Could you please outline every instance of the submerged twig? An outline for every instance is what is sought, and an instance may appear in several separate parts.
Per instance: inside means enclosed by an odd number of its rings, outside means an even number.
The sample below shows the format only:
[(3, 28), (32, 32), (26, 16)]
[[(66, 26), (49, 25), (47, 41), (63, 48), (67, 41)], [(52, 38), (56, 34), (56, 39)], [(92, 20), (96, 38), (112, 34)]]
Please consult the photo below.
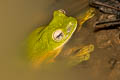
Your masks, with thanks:
[(96, 1), (95, 1), (91, 3), (93, 4), (103, 6), (109, 8), (119, 11), (120, 11), (120, 8), (117, 8), (104, 3)]

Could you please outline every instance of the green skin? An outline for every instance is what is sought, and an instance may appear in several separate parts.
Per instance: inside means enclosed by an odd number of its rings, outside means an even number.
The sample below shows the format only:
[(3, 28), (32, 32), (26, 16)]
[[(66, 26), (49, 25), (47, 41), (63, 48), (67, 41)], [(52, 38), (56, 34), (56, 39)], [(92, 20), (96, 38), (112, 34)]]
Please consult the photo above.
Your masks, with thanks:
[[(54, 14), (53, 19), (49, 24), (49, 25), (45, 27), (41, 27), (35, 30), (30, 36), (29, 41), (29, 46), (28, 44), (29, 50), (29, 55), (31, 59), (32, 57), (33, 63), (35, 59), (37, 59), (36, 57), (40, 56), (38, 57), (40, 58), (45, 55), (48, 54), (49, 51), (53, 51), (57, 49), (62, 47), (71, 37), (73, 33), (76, 29), (77, 25), (77, 21), (76, 19), (72, 17), (68, 17), (64, 14), (63, 13), (62, 11), (58, 10), (59, 11), (55, 11)], [(58, 30), (61, 30), (63, 34), (63, 36), (61, 40), (59, 41), (55, 40), (53, 37), (54, 32)], [(50, 58), (48, 55), (48, 60), (49, 62)], [(54, 56), (54, 54), (52, 58), (51, 56), (51, 60)], [(47, 58), (46, 59), (47, 61)]]
[(64, 11), (58, 10), (56, 11), (54, 11), (54, 13), (52, 21), (50, 22), (48, 26), (44, 27), (40, 27), (38, 28), (34, 31), (33, 32), (30, 36), (28, 42), (28, 49), (29, 57), (32, 61), (33, 65), (37, 65), (37, 66), (44, 63), (44, 64), (48, 63), (52, 60), (60, 53), (60, 49), (62, 49), (63, 45), (70, 39), (72, 35), (75, 31), (77, 27), (77, 20), (75, 18), (71, 17), (67, 17), (63, 12)]

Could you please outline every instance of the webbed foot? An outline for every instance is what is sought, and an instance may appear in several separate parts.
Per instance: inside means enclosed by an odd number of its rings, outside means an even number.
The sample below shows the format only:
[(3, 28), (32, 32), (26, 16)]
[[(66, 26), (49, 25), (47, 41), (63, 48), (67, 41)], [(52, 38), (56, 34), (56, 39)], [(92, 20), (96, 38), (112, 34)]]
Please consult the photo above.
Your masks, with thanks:
[(85, 14), (78, 17), (78, 21), (79, 25), (77, 31), (78, 32), (81, 28), (84, 23), (95, 15), (95, 9), (94, 8), (90, 8)]
[(69, 60), (70, 58), (69, 64), (71, 65), (75, 65), (80, 63), (81, 62), (86, 61), (90, 58), (90, 54), (94, 49), (94, 45), (90, 44), (91, 45), (85, 46), (78, 51), (76, 51), (78, 52), (73, 55), (70, 55), (70, 57)]

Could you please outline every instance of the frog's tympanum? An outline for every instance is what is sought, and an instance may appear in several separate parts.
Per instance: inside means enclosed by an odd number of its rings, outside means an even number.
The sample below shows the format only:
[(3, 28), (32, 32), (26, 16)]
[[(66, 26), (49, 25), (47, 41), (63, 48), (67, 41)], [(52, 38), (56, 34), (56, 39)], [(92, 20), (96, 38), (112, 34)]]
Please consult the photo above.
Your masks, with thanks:
[[(33, 66), (39, 66), (43, 64), (46, 64), (54, 62), (54, 58), (55, 60), (56, 56), (58, 56), (60, 52), (63, 47), (63, 46), (71, 37), (75, 31), (77, 27), (77, 22), (76, 18), (66, 16), (64, 11), (62, 10), (56, 10), (58, 11), (54, 11), (53, 17), (52, 21), (47, 25), (49, 26), (46, 26), (40, 27), (33, 31), (28, 40), (28, 54), (30, 59), (32, 60)], [(84, 47), (82, 51), (82, 48), (81, 50), (78, 54), (73, 56), (72, 58), (71, 56), (71, 60), (73, 60), (75, 62), (74, 58), (76, 57), (80, 59), (76, 59), (81, 61), (81, 57), (82, 59), (83, 60), (87, 58), (84, 58), (84, 59), (80, 56), (85, 56), (80, 54), (82, 53), (83, 55), (83, 53), (88, 54), (91, 52), (91, 46), (90, 48), (88, 47)], [(86, 14), (82, 19), (85, 21), (89, 19), (88, 15)], [(83, 22), (80, 23), (83, 24)]]

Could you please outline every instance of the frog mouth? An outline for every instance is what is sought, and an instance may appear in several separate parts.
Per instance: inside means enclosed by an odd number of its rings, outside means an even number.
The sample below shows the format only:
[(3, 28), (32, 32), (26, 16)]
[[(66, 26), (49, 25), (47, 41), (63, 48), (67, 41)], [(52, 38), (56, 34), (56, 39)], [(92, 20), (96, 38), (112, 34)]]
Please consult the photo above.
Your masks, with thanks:
[(61, 9), (59, 9), (59, 13), (60, 12), (64, 14), (66, 14), (65, 10)]

